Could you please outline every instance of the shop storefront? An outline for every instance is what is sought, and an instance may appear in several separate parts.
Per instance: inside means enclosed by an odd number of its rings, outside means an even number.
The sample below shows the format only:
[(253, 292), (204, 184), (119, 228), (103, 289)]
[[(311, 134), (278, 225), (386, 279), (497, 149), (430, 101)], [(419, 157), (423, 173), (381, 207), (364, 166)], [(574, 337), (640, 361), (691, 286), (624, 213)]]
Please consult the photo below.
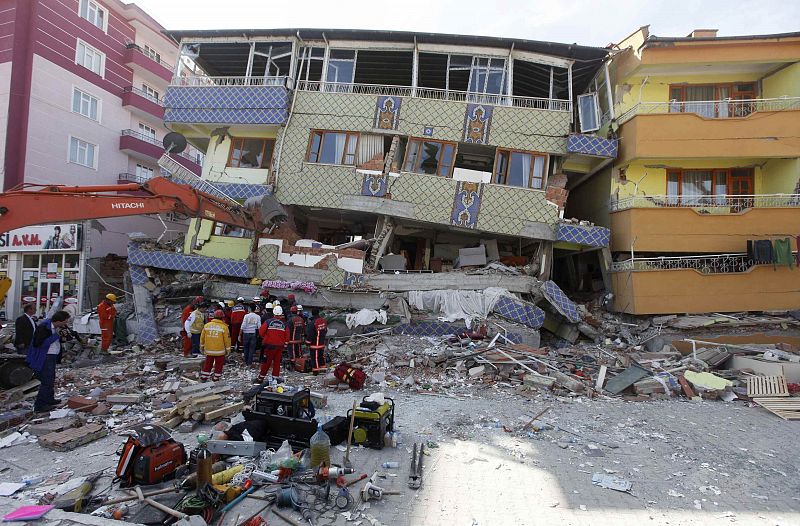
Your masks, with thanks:
[(37, 315), (41, 316), (62, 296), (67, 304), (77, 305), (78, 312), (82, 307), (82, 286), (84, 278), (84, 258), (82, 248), (82, 224), (62, 224), (27, 227), (0, 234), (0, 276), (6, 276), (12, 279), (12, 285), (5, 300), (3, 311), (7, 320), (13, 319), (22, 312), (22, 306), (32, 302), (37, 308)]

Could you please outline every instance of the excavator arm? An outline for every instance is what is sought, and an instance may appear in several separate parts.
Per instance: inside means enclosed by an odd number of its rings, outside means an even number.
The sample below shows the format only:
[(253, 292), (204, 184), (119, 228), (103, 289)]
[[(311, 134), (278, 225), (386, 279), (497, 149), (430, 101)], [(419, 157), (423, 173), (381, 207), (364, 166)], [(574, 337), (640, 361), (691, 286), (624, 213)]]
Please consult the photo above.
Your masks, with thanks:
[[(172, 212), (192, 217), (211, 220), (259, 232), (266, 226), (261, 221), (258, 207), (248, 210), (232, 200), (227, 200), (198, 190), (188, 185), (176, 183), (164, 177), (155, 177), (142, 184), (134, 183), (103, 186), (69, 186), (57, 185), (27, 186), (0, 194), (0, 232), (6, 232), (21, 227), (42, 224)], [(139, 192), (135, 195), (119, 195), (118, 192)]]

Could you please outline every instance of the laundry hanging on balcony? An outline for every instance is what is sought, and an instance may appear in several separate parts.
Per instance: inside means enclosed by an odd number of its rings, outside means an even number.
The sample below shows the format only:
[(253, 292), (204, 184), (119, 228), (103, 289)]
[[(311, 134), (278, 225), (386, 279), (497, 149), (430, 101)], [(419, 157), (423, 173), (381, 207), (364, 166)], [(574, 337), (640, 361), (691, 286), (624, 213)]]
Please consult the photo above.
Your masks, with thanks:
[(794, 260), (791, 248), (791, 239), (787, 237), (783, 239), (777, 239), (773, 240), (773, 245), (776, 265), (785, 265), (791, 268)]

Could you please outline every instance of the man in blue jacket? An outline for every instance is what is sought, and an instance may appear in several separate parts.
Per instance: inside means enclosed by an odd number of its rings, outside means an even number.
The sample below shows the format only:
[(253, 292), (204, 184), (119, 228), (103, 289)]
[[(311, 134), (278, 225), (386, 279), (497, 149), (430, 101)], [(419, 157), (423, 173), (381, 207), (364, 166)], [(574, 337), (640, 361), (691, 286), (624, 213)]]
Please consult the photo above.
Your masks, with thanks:
[(37, 325), (32, 341), (28, 350), (26, 361), (33, 371), (36, 372), (41, 383), (34, 406), (35, 412), (48, 412), (61, 402), (54, 398), (55, 369), (61, 354), (61, 345), (59, 330), (66, 327), (70, 316), (68, 312), (62, 310), (53, 314), (52, 318), (43, 320)]

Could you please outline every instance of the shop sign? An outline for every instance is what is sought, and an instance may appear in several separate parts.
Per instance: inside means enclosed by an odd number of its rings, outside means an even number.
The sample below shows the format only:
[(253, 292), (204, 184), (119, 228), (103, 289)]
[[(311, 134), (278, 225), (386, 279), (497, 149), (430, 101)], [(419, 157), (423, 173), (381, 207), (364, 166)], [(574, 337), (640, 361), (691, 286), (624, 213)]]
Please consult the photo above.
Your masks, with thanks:
[(44, 225), (25, 227), (0, 234), (0, 252), (38, 252), (61, 251), (73, 251), (80, 250), (81, 244), (81, 224), (60, 224), (58, 225)]

